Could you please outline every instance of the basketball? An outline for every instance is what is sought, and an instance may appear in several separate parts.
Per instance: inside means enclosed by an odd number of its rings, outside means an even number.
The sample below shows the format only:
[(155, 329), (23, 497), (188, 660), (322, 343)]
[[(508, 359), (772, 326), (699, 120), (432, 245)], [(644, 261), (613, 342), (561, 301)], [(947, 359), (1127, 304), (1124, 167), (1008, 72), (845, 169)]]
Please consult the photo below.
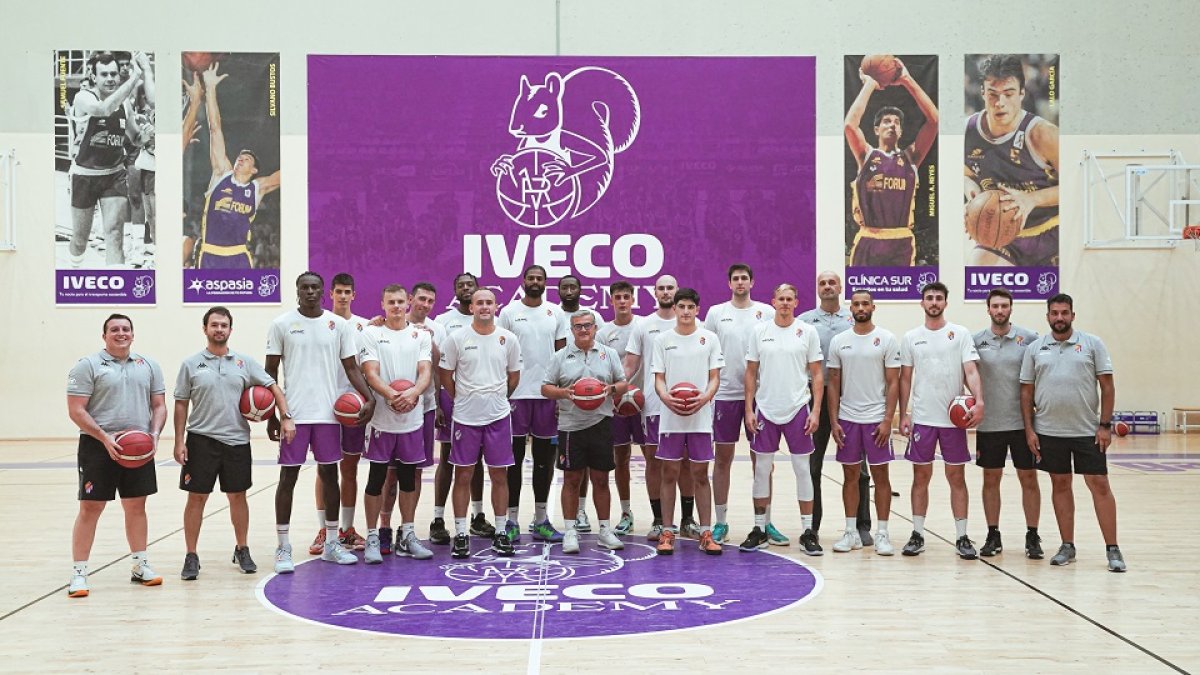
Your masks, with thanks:
[(275, 397), (269, 388), (255, 385), (243, 390), (239, 404), (239, 411), (244, 418), (252, 422), (261, 422), (273, 416), (275, 409)]
[(688, 400), (698, 397), (701, 392), (695, 385), (687, 382), (681, 382), (672, 387), (669, 392), (674, 398)]
[(1021, 230), (1022, 224), (1021, 220), (1012, 216), (1006, 216), (1001, 209), (1000, 198), (1004, 193), (998, 190), (988, 190), (980, 193), (967, 204), (964, 221), (968, 236), (981, 246), (994, 249), (1002, 248), (1013, 241)]
[(1113, 424), (1112, 431), (1119, 437), (1126, 437), (1130, 432), (1130, 428), (1129, 424), (1123, 421), (1118, 421)]
[(126, 468), (135, 469), (144, 465), (153, 458), (156, 450), (154, 438), (149, 434), (141, 431), (128, 431), (116, 436), (115, 440), (120, 449), (117, 460), (120, 465)]
[(977, 403), (973, 396), (958, 396), (953, 399), (948, 410), (951, 421), (954, 426), (961, 429), (967, 428), (969, 424), (967, 417), (968, 412)]
[(218, 60), (214, 54), (210, 52), (182, 52), (182, 62), (185, 70), (191, 72), (197, 72), (205, 70), (216, 60)]
[(338, 422), (346, 426), (355, 426), (359, 419), (360, 413), (365, 405), (365, 401), (359, 393), (355, 391), (351, 391), (343, 394), (336, 400), (333, 407), (335, 416)]
[(416, 385), (412, 382), (405, 379), (398, 379), (390, 383), (389, 387), (401, 394)]
[(894, 84), (902, 72), (901, 65), (892, 54), (877, 54), (864, 56), (860, 66), (862, 71), (884, 87)]
[(613, 401), (616, 414), (623, 417), (630, 417), (639, 415), (645, 406), (645, 397), (642, 391), (636, 387), (629, 387), (624, 395), (620, 397), (614, 396)]
[(571, 388), (575, 405), (583, 410), (595, 410), (603, 404), (605, 397), (605, 385), (595, 378), (585, 377), (577, 381)]

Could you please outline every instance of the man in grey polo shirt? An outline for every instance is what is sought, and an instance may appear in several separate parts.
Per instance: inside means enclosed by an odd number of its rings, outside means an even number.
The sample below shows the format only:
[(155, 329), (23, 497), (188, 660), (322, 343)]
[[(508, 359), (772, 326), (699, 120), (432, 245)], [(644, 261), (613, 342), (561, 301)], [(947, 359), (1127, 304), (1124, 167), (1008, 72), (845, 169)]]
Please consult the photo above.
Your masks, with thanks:
[(1123, 573), (1127, 567), (1117, 544), (1116, 503), (1108, 481), (1105, 453), (1111, 442), (1111, 422), (1115, 396), (1111, 358), (1103, 342), (1096, 336), (1073, 330), (1073, 300), (1069, 295), (1059, 294), (1049, 299), (1047, 317), (1052, 333), (1036, 340), (1026, 349), (1021, 368), (1021, 405), (1027, 442), (1041, 469), (1051, 475), (1053, 504), (1063, 542), (1050, 565), (1067, 565), (1075, 559), (1074, 530), (1074, 500), (1071, 471), (1082, 475), (1092, 495), (1094, 508), (1107, 549), (1108, 570)]
[(988, 527), (987, 539), (980, 550), (980, 556), (990, 557), (1003, 551), (999, 526), (1001, 502), (1000, 485), (1007, 456), (1010, 452), (1022, 490), (1022, 502), (1026, 519), (1025, 553), (1030, 559), (1043, 559), (1043, 554), (1037, 529), (1040, 511), (1040, 492), (1034, 461), (1026, 440), (1020, 404), (1020, 370), (1026, 347), (1038, 338), (1038, 333), (1011, 323), (1012, 295), (1007, 289), (995, 288), (988, 293), (986, 304), (991, 326), (973, 334), (973, 341), (979, 356), (978, 367), (989, 412), (976, 432), (976, 462), (983, 470), (983, 505)]
[[(563, 486), (561, 496), (565, 529), (562, 545), (563, 553), (578, 553), (580, 549), (576, 513), (579, 508), (579, 494), (585, 470), (589, 473), (600, 527), (598, 543), (609, 551), (623, 549), (623, 544), (609, 525), (610, 507), (609, 474), (615, 467), (611, 418), (614, 414), (612, 398), (624, 395), (628, 386), (619, 354), (612, 347), (596, 342), (597, 324), (592, 310), (580, 309), (571, 314), (569, 320), (573, 341), (553, 355), (546, 371), (540, 393), (548, 399), (557, 400), (558, 422), (558, 468), (563, 471)], [(600, 406), (592, 410), (584, 410), (574, 403), (573, 384), (588, 376), (605, 384)]]
[(281, 388), (252, 357), (231, 350), (227, 344), (233, 328), (231, 311), (216, 305), (203, 314), (202, 324), (207, 343), (206, 349), (189, 357), (180, 364), (174, 395), (175, 460), (181, 465), (179, 488), (189, 494), (184, 511), (185, 559), (181, 574), (182, 580), (196, 580), (200, 569), (197, 546), (205, 505), (219, 477), (222, 492), (226, 493), (236, 542), (231, 562), (236, 563), (244, 574), (254, 573), (258, 570), (247, 547), (248, 511), (246, 492), (252, 486), (251, 469), (250, 424), (239, 412), (240, 397), (245, 389), (255, 385), (268, 387), (275, 396), (276, 408), (282, 420), (282, 432), (289, 441), (295, 436), (295, 423), (289, 416), (287, 403)]

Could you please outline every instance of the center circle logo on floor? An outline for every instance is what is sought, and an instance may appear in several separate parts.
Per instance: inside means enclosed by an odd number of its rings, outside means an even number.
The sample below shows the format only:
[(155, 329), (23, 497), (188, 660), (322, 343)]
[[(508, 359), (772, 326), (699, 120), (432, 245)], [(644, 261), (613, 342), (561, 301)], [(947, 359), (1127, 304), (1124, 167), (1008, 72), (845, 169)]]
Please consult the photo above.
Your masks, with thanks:
[(294, 575), (272, 575), (258, 585), (258, 597), (265, 605), (288, 616), (328, 626), (368, 632), (445, 639), (544, 639), (616, 636), (695, 628), (742, 620), (786, 610), (818, 594), (823, 582), (818, 573), (794, 559), (768, 552), (744, 554), (729, 545), (720, 557), (706, 555), (685, 540), (679, 540), (673, 556), (658, 556), (651, 544), (627, 542), (623, 551), (609, 551), (597, 546), (594, 536), (584, 536), (579, 554), (563, 554), (560, 544), (519, 543), (514, 557), (498, 557), (483, 539), (472, 539), (473, 554), (467, 559), (450, 559), (448, 548), (435, 547), (435, 558), (425, 561), (386, 556), (382, 565), (339, 566), (313, 559), (298, 565)]

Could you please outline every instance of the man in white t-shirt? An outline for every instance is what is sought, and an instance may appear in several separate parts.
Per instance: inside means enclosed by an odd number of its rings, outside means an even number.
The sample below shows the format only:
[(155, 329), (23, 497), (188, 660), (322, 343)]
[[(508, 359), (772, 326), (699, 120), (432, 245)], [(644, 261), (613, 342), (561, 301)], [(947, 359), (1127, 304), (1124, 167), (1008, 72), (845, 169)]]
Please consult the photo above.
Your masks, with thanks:
[(944, 316), (948, 294), (946, 286), (938, 281), (923, 286), (921, 305), (926, 316), (923, 325), (908, 331), (901, 340), (901, 367), (899, 408), (901, 433), (910, 439), (905, 456), (913, 465), (912, 505), (914, 530), (902, 553), (913, 557), (924, 551), (924, 525), (929, 501), (928, 488), (932, 475), (935, 450), (939, 445), (951, 494), (951, 506), (956, 528), (956, 550), (961, 558), (973, 561), (978, 555), (967, 534), (968, 496), (964, 467), (970, 460), (966, 429), (957, 428), (951, 422), (948, 409), (954, 398), (962, 394), (964, 381), (977, 401), (967, 414), (969, 426), (976, 427), (984, 418), (984, 398), (976, 362), (979, 358), (970, 333), (961, 325), (949, 323)]
[(751, 300), (750, 292), (754, 285), (752, 268), (743, 263), (736, 263), (728, 269), (727, 276), (732, 295), (730, 301), (711, 307), (705, 316), (704, 327), (717, 335), (726, 356), (726, 364), (721, 373), (721, 381), (714, 404), (714, 418), (713, 435), (716, 449), (712, 480), (715, 512), (713, 540), (722, 544), (728, 535), (727, 510), (730, 482), (730, 473), (736, 444), (740, 438), (744, 420), (745, 399), (744, 378), (746, 363), (745, 356), (748, 340), (753, 329), (757, 324), (773, 320), (775, 312), (771, 305)]
[(452, 444), (450, 462), (455, 468), (452, 500), (455, 520), (455, 534), (451, 557), (462, 559), (471, 557), (471, 550), (467, 527), (467, 513), (472, 475), (481, 456), (487, 465), (492, 484), (491, 498), (497, 525), (492, 541), (492, 550), (501, 557), (514, 555), (513, 541), (508, 533), (515, 525), (507, 521), (508, 490), (507, 471), (514, 463), (511, 412), (508, 401), (522, 379), (522, 362), (520, 342), (515, 334), (497, 325), (494, 317), (496, 306), (494, 294), (488, 289), (479, 289), (472, 296), (473, 323), (450, 335), (443, 343), (439, 365), (441, 384), (455, 404), (451, 426)]
[[(630, 462), (633, 442), (644, 447), (645, 439), (640, 410), (637, 414), (628, 416), (613, 415), (611, 419), (614, 449), (615, 479), (621, 507), (621, 518), (614, 530), (617, 535), (627, 535), (633, 530), (634, 522), (630, 492)], [(614, 315), (613, 321), (604, 324), (597, 333), (596, 342), (609, 347), (616, 351), (623, 365), (627, 346), (640, 318), (632, 313), (635, 288), (627, 281), (622, 280), (613, 283), (609, 289)], [(640, 380), (631, 383), (621, 401), (634, 400), (634, 389), (641, 390), (643, 384)]]
[(888, 532), (891, 495), (889, 464), (894, 458), (891, 442), (891, 431), (899, 393), (900, 349), (898, 340), (893, 333), (873, 324), (874, 303), (870, 291), (858, 290), (851, 295), (850, 309), (854, 322), (853, 328), (832, 337), (827, 358), (827, 372), (830, 378), (827, 388), (829, 418), (835, 420), (831, 434), (837, 446), (837, 460), (843, 467), (843, 500), (846, 528), (841, 539), (833, 545), (833, 551), (840, 552), (861, 549), (864, 543), (859, 533), (858, 513), (860, 508), (858, 481), (865, 460), (875, 482), (877, 533), (873, 538), (875, 553), (887, 556), (895, 554)]
[[(708, 475), (708, 465), (714, 458), (712, 439), (713, 410), (709, 404), (715, 396), (720, 382), (720, 370), (726, 363), (716, 334), (698, 325), (696, 319), (700, 304), (699, 294), (691, 288), (681, 288), (674, 294), (674, 305), (677, 322), (673, 329), (663, 332), (655, 341), (651, 371), (654, 375), (655, 389), (661, 404), (657, 458), (661, 462), (662, 480), (660, 492), (663, 502), (663, 528), (656, 550), (661, 555), (673, 553), (676, 531), (673, 525), (675, 493), (683, 459), (687, 457), (699, 512), (700, 529), (699, 548), (706, 554), (719, 555), (722, 551), (721, 545), (713, 541), (711, 529), (711, 488)], [(689, 384), (692, 390), (685, 396), (676, 389)]]
[[(562, 311), (560, 318), (563, 324), (563, 329), (568, 335), (568, 344), (571, 336), (570, 315), (580, 310), (581, 286), (579, 278), (574, 275), (569, 274), (560, 278), (557, 285), (560, 307)], [(576, 519), (576, 532), (585, 533), (591, 532), (592, 528), (585, 509), (588, 493), (589, 481), (584, 480), (581, 485), (579, 496), (579, 504)], [(606, 324), (603, 318), (596, 310), (589, 307), (584, 307), (592, 316), (598, 330)], [(558, 436), (551, 441), (557, 455)]]
[[(338, 374), (344, 372), (353, 387), (365, 401), (358, 424), (366, 425), (374, 414), (375, 400), (359, 369), (353, 329), (346, 321), (321, 307), (324, 279), (316, 272), (304, 272), (297, 279), (298, 308), (276, 318), (269, 328), (265, 369), (273, 379), (280, 382), (279, 367), (283, 365), (282, 385), (288, 402), (287, 418), (295, 420), (295, 438), (281, 440), (279, 453), (280, 477), (276, 494), (276, 515), (278, 544), (275, 568), (277, 573), (292, 573), (294, 569), (289, 534), (293, 495), (300, 469), (311, 447), (323, 485), (326, 508), (324, 515), (325, 537), (321, 559), (342, 564), (354, 564), (358, 559), (338, 542), (338, 506), (340, 499), (338, 480), (338, 464), (342, 458), (340, 426), (334, 417), (333, 406), (341, 392), (338, 387)], [(279, 440), (280, 421), (274, 417), (268, 421), (268, 434), (272, 440)]]

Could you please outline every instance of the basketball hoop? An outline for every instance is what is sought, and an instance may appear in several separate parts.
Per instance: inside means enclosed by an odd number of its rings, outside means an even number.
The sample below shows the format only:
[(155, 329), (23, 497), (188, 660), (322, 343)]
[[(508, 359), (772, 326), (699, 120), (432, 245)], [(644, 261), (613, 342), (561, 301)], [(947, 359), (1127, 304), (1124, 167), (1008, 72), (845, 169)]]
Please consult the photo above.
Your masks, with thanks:
[(1196, 250), (1200, 251), (1200, 225), (1190, 225), (1183, 228), (1182, 237), (1185, 240), (1193, 240)]

